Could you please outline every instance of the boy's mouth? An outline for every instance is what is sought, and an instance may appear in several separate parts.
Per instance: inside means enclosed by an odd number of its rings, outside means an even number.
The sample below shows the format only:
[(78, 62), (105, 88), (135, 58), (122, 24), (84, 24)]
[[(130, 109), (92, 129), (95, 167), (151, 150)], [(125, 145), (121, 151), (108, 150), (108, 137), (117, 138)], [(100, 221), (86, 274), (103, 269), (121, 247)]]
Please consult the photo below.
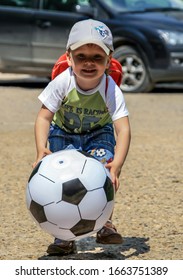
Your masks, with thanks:
[(93, 69), (83, 69), (82, 71), (86, 73), (93, 73), (97, 70)]

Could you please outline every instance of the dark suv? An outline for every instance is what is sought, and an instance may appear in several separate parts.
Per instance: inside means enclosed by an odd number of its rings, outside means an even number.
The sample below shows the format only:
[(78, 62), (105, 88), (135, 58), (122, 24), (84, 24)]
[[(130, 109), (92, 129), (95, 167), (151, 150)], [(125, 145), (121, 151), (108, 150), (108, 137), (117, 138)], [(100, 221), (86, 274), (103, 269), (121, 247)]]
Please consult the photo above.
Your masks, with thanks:
[(124, 92), (147, 92), (153, 89), (154, 85), (159, 82), (179, 82), (183, 81), (183, 0), (177, 0), (81, 0), (0, 0), (0, 71), (6, 73), (26, 73), (41, 76), (50, 76), (53, 65), (60, 55), (65, 52), (66, 43), (69, 31), (73, 24), (77, 21), (88, 18), (92, 18), (97, 19), (106, 23), (112, 31), (114, 38), (114, 56), (121, 62), (123, 69), (123, 81), (121, 87)]

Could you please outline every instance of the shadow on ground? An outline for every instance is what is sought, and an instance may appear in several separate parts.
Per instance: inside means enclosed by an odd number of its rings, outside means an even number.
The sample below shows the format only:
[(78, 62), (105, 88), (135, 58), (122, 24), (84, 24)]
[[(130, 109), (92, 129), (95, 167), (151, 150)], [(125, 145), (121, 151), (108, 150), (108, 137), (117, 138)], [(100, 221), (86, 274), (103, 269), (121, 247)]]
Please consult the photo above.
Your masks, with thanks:
[(95, 237), (90, 237), (77, 241), (78, 254), (73, 254), (62, 256), (51, 255), (53, 256), (48, 255), (44, 255), (38, 258), (40, 260), (114, 260), (112, 259), (118, 260), (122, 260), (129, 259), (134, 256), (138, 256), (146, 253), (150, 250), (150, 246), (145, 243), (149, 241), (149, 238), (135, 237), (125, 237), (123, 238), (124, 240), (123, 244), (119, 245), (107, 245), (99, 244), (95, 242)]
[(16, 75), (12, 77), (14, 78), (4, 79), (0, 78), (0, 86), (9, 87), (14, 87), (31, 88), (45, 88), (48, 83), (49, 83), (50, 79), (48, 78), (37, 77), (25, 75), (27, 77), (21, 77), (21, 75), (16, 77)]

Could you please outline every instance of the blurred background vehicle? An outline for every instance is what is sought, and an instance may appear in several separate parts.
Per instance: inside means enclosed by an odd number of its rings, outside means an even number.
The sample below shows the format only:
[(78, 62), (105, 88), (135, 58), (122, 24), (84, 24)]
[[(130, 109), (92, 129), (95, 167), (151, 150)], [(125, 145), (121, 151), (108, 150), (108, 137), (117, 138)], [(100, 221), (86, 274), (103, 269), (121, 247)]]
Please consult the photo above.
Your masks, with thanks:
[(114, 44), (115, 50), (113, 56), (119, 60), (123, 69), (123, 80), (121, 86), (123, 92), (149, 92), (154, 88), (157, 83), (174, 82), (183, 82), (183, 0), (177, 0), (97, 0), (0, 0), (0, 72), (5, 73), (19, 73), (28, 74), (45, 77), (50, 77), (52, 68), (59, 56), (64, 53), (67, 39), (70, 29), (75, 22), (81, 20), (88, 18), (93, 18), (105, 22), (112, 31), (114, 39)]

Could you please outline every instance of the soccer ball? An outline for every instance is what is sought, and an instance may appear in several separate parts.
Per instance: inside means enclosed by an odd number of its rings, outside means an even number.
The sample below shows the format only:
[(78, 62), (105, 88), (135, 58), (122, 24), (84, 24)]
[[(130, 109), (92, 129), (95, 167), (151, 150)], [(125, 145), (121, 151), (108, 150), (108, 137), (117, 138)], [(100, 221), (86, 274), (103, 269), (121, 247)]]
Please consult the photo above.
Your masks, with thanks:
[(42, 159), (34, 169), (29, 178), (26, 190), (26, 203), (31, 215), (35, 221), (43, 230), (57, 238), (65, 240), (77, 240), (91, 235), (101, 229), (111, 215), (114, 207), (114, 188), (111, 181), (109, 171), (97, 160), (92, 156), (86, 153), (72, 149), (70, 150), (64, 150), (50, 154)]

